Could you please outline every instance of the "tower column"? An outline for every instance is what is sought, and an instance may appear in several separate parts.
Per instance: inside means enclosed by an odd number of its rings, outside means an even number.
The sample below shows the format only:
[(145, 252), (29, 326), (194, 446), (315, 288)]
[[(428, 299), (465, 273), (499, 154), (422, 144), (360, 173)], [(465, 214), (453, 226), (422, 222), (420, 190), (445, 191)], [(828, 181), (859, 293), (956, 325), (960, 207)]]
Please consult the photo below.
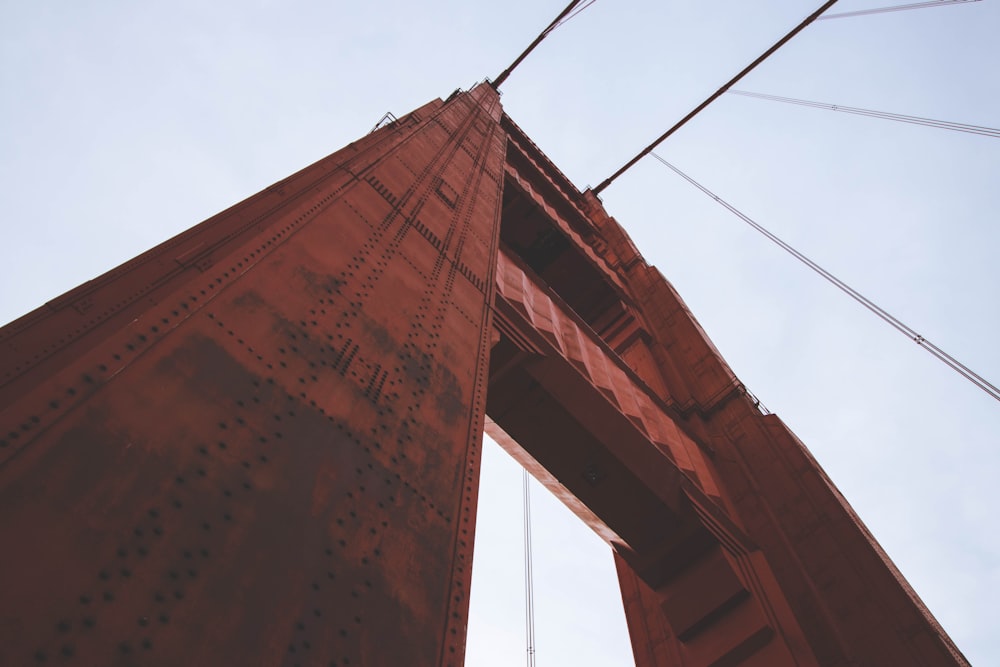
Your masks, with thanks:
[(505, 138), (496, 91), (484, 84), (447, 102), (435, 101), (3, 329), (5, 370), (0, 478), (0, 530), (4, 536), (0, 663), (108, 665), (460, 665), (463, 661), (483, 422)]

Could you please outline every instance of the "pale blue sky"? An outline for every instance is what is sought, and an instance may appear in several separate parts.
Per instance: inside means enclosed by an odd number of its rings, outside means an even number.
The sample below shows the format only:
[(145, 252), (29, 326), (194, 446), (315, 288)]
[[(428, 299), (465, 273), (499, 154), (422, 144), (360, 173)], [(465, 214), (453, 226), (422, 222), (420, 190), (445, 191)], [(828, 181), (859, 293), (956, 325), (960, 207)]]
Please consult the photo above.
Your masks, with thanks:
[[(0, 286), (0, 320), (8, 321), (367, 133), (385, 111), (402, 112), (498, 73), (566, 5), (564, 0), (381, 2), (20, 2), (0, 0), (0, 191), (4, 270)], [(1000, 583), (1000, 555), (994, 487), (1000, 474), (1000, 406), (800, 266), (653, 160), (645, 160), (603, 193), (604, 204), (681, 293), (744, 383), (801, 436), (973, 665), (1000, 664), (1000, 642), (992, 620)], [(730, 96), (721, 99), (661, 148), (661, 154), (995, 383), (1000, 381), (997, 272), (1000, 141)], [(544, 43), (504, 86), (504, 108), (579, 187), (598, 183), (820, 4), (801, 0), (717, 1), (600, 0)], [(1000, 125), (1000, 5), (988, 0), (965, 5), (821, 22), (811, 27), (739, 85), (743, 89), (996, 127)], [(576, 539), (537, 486), (539, 665), (617, 665), (628, 652), (608, 551), (588, 533)], [(477, 554), (469, 665), (518, 665), (523, 657), (520, 587), (519, 472), (488, 450), (482, 527), (495, 555)], [(841, 0), (835, 11), (883, 6), (891, 0)]]

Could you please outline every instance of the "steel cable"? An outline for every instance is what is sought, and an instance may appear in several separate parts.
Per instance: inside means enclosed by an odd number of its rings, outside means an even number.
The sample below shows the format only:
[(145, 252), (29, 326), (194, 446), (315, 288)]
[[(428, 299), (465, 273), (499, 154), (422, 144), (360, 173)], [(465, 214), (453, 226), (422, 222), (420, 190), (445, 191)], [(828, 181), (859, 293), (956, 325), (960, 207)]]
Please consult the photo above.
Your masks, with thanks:
[(577, 16), (596, 2), (596, 0), (588, 0), (587, 2), (577, 7), (575, 11), (553, 25), (546, 29), (545, 33), (548, 34), (565, 24)]
[(527, 667), (535, 667), (535, 633), (533, 583), (533, 565), (531, 532), (530, 490), (530, 478), (526, 469), (522, 469), (523, 495), (523, 522), (525, 589), (525, 619), (526, 641), (526, 660)]
[(730, 94), (797, 105), (895, 121), (918, 125), (962, 132), (995, 138), (1000, 138), (1000, 129), (974, 125), (881, 111), (851, 107), (754, 92), (738, 90), (729, 90)]
[(571, 13), (580, 4), (581, 0), (573, 0), (535, 39), (514, 61), (514, 62), (492, 81), (491, 86), (496, 90), (502, 85), (517, 66), (537, 47), (539, 43), (553, 31), (561, 25), (575, 16), (581, 11), (592, 4), (596, 0), (589, 0), (586, 5), (571, 15)]
[(838, 0), (828, 0), (762, 54), (680, 120), (623, 166), (593, 189), (594, 194), (598, 194), (632, 166), (656, 148), (660, 144), (713, 102), (790, 40), (814, 21), (824, 12), (835, 4)]
[(981, 1), (979, 0), (934, 0), (934, 1), (914, 3), (876, 8), (825, 15), (816, 20), (824, 20), (845, 18), (893, 12), (958, 4), (964, 4)]
[(996, 400), (1000, 402), (1000, 389), (924, 337), (911, 327), (906, 324), (822, 267), (685, 173), (655, 153), (652, 153), (653, 157), (711, 198), (784, 250), (842, 291), (894, 328), (905, 335), (940, 361), (948, 366)]

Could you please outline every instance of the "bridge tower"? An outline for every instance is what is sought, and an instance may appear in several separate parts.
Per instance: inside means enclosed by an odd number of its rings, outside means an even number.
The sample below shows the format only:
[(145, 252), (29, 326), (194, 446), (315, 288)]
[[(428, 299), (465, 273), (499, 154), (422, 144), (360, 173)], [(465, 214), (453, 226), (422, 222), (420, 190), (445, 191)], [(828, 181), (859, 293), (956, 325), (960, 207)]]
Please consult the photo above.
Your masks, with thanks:
[(776, 416), (762, 413), (668, 282), (645, 261), (593, 192), (579, 192), (511, 120), (488, 84), (429, 103), (0, 329), (0, 665), (460, 665), (463, 661), (483, 428), (611, 545), (616, 560), (636, 661), (640, 666), (807, 665), (963, 665), (967, 663), (804, 447)]

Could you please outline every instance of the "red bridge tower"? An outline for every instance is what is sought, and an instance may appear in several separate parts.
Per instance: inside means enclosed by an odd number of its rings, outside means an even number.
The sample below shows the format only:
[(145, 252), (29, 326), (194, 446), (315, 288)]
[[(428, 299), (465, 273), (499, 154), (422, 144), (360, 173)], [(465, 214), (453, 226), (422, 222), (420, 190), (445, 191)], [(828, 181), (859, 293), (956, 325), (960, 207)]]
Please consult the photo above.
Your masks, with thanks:
[(962, 657), (801, 443), (775, 415), (763, 415), (668, 282), (645, 261), (591, 191), (580, 193), (505, 114), (490, 85), (433, 101), (0, 330), (0, 535), (0, 665), (461, 665), (463, 660), (483, 427), (614, 548), (636, 662), (641, 666), (967, 665)]

